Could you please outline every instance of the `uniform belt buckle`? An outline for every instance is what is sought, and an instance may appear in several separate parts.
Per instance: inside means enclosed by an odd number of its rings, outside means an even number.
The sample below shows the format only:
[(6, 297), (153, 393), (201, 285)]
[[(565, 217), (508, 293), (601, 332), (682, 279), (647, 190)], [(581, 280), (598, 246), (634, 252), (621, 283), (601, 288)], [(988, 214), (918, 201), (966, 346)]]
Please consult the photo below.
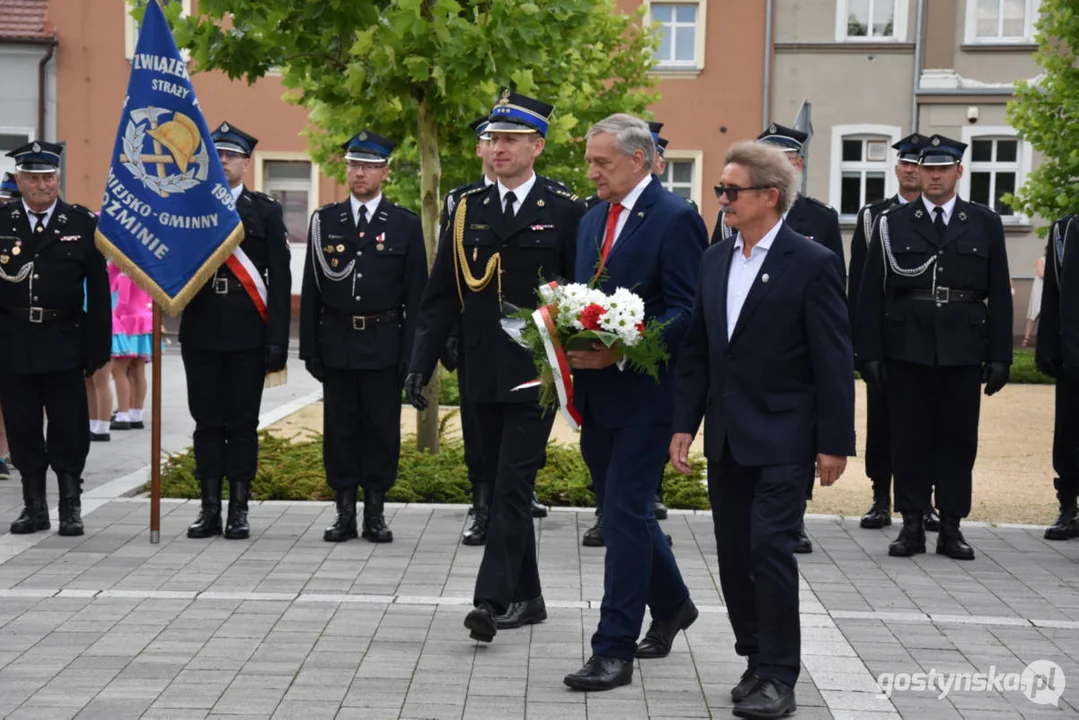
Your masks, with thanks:
[(30, 323), (40, 324), (44, 322), (44, 308), (40, 307), (29, 307), (29, 315), (28, 319)]
[(364, 316), (353, 316), (352, 321), (352, 325), (354, 330), (361, 330), (361, 331), (366, 329), (366, 320), (368, 319)]
[(217, 276), (214, 279), (214, 293), (221, 295), (228, 295), (228, 281), (227, 277)]
[(934, 299), (937, 304), (948, 304), (950, 301), (950, 292), (951, 288), (947, 287), (936, 287), (934, 290)]

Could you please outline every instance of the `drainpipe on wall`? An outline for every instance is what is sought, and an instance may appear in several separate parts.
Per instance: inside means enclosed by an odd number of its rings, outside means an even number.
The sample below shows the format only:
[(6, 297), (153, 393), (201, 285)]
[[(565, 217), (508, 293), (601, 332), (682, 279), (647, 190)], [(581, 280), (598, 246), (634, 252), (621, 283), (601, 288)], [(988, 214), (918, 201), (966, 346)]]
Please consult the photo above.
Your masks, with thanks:
[(766, 7), (764, 49), (763, 108), (763, 120), (762, 129), (768, 127), (770, 123), (770, 105), (772, 52), (773, 10), (773, 0), (766, 0)]
[(925, 0), (918, 0), (916, 15), (914, 46), (914, 68), (912, 88), (912, 102), (910, 132), (917, 132), (919, 127), (919, 106), (918, 94), (922, 69), (922, 60), (924, 24)]
[(50, 39), (46, 41), (46, 53), (39, 63), (38, 70), (38, 91), (37, 136), (40, 139), (45, 139), (46, 133), (46, 108), (47, 104), (46, 99), (46, 66), (53, 57), (58, 42), (54, 39)]

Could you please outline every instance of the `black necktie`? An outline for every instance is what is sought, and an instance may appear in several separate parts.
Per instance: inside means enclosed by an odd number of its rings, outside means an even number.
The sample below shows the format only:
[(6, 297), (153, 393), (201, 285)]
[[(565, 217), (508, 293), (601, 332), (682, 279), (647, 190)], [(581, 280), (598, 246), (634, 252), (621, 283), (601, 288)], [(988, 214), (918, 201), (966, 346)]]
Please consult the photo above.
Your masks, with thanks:
[(933, 211), (935, 216), (934, 225), (938, 233), (939, 237), (943, 238), (946, 228), (943, 216), (943, 208), (939, 206), (935, 206)]
[(44, 221), (48, 213), (42, 213), (32, 212), (31, 214), (35, 216), (37, 222), (36, 223), (33, 229), (35, 234), (40, 234), (44, 232), (45, 226)]
[(359, 237), (363, 238), (368, 227), (367, 214), (367, 209), (366, 205), (361, 205), (359, 209), (359, 220), (357, 226)]
[(512, 191), (508, 191), (504, 197), (505, 205), (503, 214), (505, 225), (508, 227), (512, 222), (515, 215), (513, 208), (513, 205), (516, 201), (516, 196)]

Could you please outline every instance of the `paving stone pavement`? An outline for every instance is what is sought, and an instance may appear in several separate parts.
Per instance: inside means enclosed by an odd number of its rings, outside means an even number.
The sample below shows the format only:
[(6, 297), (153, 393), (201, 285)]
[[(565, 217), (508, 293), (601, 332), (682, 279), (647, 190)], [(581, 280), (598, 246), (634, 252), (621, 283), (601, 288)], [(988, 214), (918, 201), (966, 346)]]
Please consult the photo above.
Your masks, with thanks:
[[(334, 511), (328, 503), (254, 503), (250, 541), (189, 541), (183, 532), (197, 511), (194, 502), (165, 501), (160, 544), (148, 543), (146, 499), (117, 497), (94, 507), (86, 516), (87, 536), (72, 539), (44, 533), (0, 560), (0, 718), (85, 718), (177, 720), (213, 718), (475, 720), (606, 720), (730, 717), (729, 690), (742, 671), (719, 592), (710, 514), (674, 511), (662, 525), (673, 537), (676, 554), (701, 616), (666, 659), (638, 662), (632, 685), (606, 693), (577, 694), (560, 681), (586, 659), (602, 592), (603, 550), (578, 545), (591, 513), (557, 510), (535, 524), (549, 620), (531, 628), (500, 632), (490, 646), (471, 642), (462, 624), (483, 550), (459, 545), (465, 506), (391, 506), (388, 511), (396, 542), (327, 544), (320, 538)], [(931, 554), (911, 560), (886, 557), (891, 532), (860, 530), (856, 520), (811, 517), (807, 523), (817, 551), (800, 557), (803, 669), (797, 688), (798, 719), (1070, 718), (1079, 716), (1079, 543), (1046, 543), (1034, 528), (971, 526), (966, 535), (980, 555), (964, 564)], [(1020, 683), (1027, 664), (1049, 660), (1059, 667), (1048, 688)], [(909, 682), (933, 677), (934, 690), (912, 690)], [(977, 672), (990, 677), (989, 688), (979, 690)], [(940, 678), (961, 683), (940, 691)]]

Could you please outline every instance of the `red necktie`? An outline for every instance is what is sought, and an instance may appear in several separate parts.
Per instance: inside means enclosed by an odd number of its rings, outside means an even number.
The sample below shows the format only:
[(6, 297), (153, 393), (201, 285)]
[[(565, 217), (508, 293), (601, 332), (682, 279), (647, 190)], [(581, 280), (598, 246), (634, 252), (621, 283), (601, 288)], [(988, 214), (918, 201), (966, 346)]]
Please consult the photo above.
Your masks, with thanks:
[(618, 203), (613, 203), (609, 208), (606, 226), (605, 240), (601, 250), (599, 263), (595, 277), (598, 278), (602, 271), (614, 241), (616, 232), (617, 223), (622, 211), (624, 210), (624, 206)]

